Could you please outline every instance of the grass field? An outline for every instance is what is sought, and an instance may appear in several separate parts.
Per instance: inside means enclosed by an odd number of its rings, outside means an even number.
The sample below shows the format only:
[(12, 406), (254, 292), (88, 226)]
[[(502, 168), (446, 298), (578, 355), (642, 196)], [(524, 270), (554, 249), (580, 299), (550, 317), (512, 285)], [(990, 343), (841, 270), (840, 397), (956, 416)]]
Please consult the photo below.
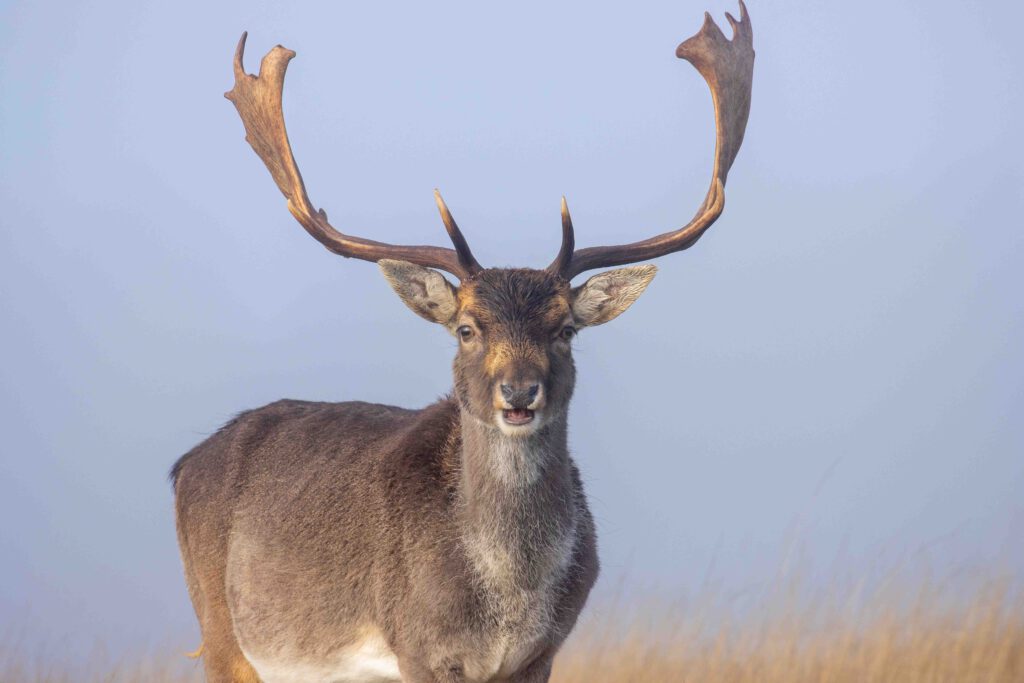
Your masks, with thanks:
[(562, 683), (646, 681), (700, 683), (1012, 683), (1024, 683), (1024, 599), (1007, 581), (985, 580), (965, 589), (930, 585), (885, 585), (867, 594), (857, 587), (812, 598), (797, 598), (799, 591), (775, 590), (739, 617), (730, 614), (725, 600), (709, 600), (692, 609), (650, 608), (634, 613), (625, 634), (616, 628), (585, 625), (558, 659), (553, 680)]
[[(1012, 581), (987, 579), (974, 581), (885, 583), (870, 590), (856, 586), (810, 595), (791, 586), (773, 587), (764, 595), (742, 600), (706, 595), (687, 602), (593, 606), (558, 658), (553, 683), (685, 682), (690, 683), (1019, 683), (1024, 682), (1024, 596)], [(182, 683), (202, 681), (201, 667), (183, 657), (181, 648), (114, 664), (99, 655), (92, 663), (74, 666), (59, 664), (59, 658), (28, 656), (23, 648), (9, 642), (0, 647), (0, 683)]]

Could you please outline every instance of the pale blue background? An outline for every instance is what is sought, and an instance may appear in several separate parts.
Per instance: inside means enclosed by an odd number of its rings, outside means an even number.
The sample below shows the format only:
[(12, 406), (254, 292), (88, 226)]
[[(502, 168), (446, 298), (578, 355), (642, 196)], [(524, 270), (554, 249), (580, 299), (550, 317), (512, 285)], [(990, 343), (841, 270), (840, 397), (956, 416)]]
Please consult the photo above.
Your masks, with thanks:
[[(0, 319), (4, 359), (0, 365), (0, 628), (119, 644), (195, 638), (180, 571), (166, 473), (174, 459), (238, 411), (282, 397), (424, 405), (447, 390), (454, 342), (404, 309), (371, 264), (336, 258), (314, 243), (292, 219), (222, 93), (231, 86), (231, 55), (241, 30), (250, 30), (248, 70), (276, 41), (297, 50), (284, 96), (293, 144), (314, 201), (344, 230), (393, 242), (445, 242), (430, 191), (439, 186), (483, 263), (544, 266), (558, 249), (558, 197), (568, 195), (581, 246), (637, 239), (677, 226), (691, 216), (707, 187), (714, 139), (707, 86), (673, 49), (700, 26), (703, 9), (736, 11), (728, 0), (633, 3), (389, 3), (7, 2), (0, 4)], [(980, 565), (1024, 577), (1024, 427), (1021, 423), (1024, 333), (1021, 128), (1024, 9), (1018, 2), (752, 2), (757, 54), (751, 124), (727, 188), (727, 212), (696, 249), (659, 260), (660, 274), (637, 306), (612, 324), (580, 335), (577, 354), (581, 378), (572, 414), (572, 439), (600, 526), (604, 594), (661, 583), (681, 594), (698, 590), (707, 576), (736, 591), (774, 579), (788, 556), (827, 576), (837, 566), (853, 574), (921, 557), (941, 574)]]

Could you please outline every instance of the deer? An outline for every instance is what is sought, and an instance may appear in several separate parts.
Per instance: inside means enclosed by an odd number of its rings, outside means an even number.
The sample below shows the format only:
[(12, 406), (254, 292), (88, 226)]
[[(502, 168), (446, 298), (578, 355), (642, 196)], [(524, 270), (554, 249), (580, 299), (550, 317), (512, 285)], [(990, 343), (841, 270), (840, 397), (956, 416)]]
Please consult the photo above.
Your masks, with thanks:
[[(393, 245), (340, 232), (311, 203), (290, 146), (282, 113), (283, 81), (294, 52), (277, 45), (263, 59), (257, 77), (243, 69), (246, 33), (234, 53), (234, 86), (226, 95), (241, 116), (248, 142), (263, 161), (302, 228), (334, 254), (376, 263), (400, 299), (417, 315), (444, 328), (457, 340), (451, 393), (419, 410), (359, 402), (328, 403), (284, 400), (240, 414), (179, 459), (172, 469), (176, 526), (187, 587), (200, 626), (204, 669), (208, 682), (263, 683), (544, 683), (550, 678), (555, 655), (575, 625), (599, 572), (595, 526), (577, 467), (568, 450), (567, 414), (576, 379), (571, 346), (579, 330), (610, 322), (637, 301), (656, 273), (654, 264), (631, 265), (692, 247), (722, 213), (726, 178), (743, 141), (750, 105), (754, 55), (750, 19), (741, 0), (739, 20), (726, 14), (734, 36), (729, 40), (707, 12), (701, 30), (678, 46), (675, 55), (692, 63), (710, 87), (715, 113), (716, 143), (711, 185), (693, 218), (679, 229), (629, 244), (576, 249), (573, 224), (564, 197), (561, 206), (561, 248), (546, 269), (481, 267), (439, 193), (434, 197), (453, 248)], [(575, 287), (570, 282), (585, 271), (625, 265), (598, 273)]]

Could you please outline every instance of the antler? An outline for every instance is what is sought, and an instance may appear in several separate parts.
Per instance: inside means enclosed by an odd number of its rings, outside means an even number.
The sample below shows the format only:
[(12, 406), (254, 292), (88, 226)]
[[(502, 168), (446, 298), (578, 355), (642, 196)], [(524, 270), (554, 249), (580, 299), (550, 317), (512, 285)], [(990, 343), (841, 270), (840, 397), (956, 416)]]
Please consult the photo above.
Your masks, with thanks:
[(423, 266), (441, 269), (464, 280), (482, 269), (472, 254), (467, 243), (439, 194), (435, 190), (435, 197), (444, 223), (455, 249), (431, 246), (408, 246), (392, 245), (341, 233), (330, 225), (325, 211), (315, 209), (309, 199), (300, 173), (293, 156), (287, 135), (282, 110), (282, 95), (285, 73), (289, 62), (297, 53), (277, 45), (262, 60), (258, 77), (246, 74), (243, 68), (243, 57), (247, 33), (243, 33), (236, 49), (234, 60), (235, 85), (225, 96), (234, 103), (245, 127), (246, 139), (265, 164), (277, 185), (288, 201), (288, 209), (306, 231), (333, 253), (374, 262), (384, 258), (408, 261)]
[(562, 207), (563, 239), (559, 254), (547, 270), (568, 280), (587, 270), (651, 259), (692, 246), (721, 214), (724, 207), (724, 187), (728, 173), (742, 142), (750, 107), (754, 55), (751, 25), (744, 2), (740, 0), (740, 20), (725, 14), (734, 32), (733, 40), (727, 39), (708, 13), (699, 32), (678, 46), (676, 56), (690, 61), (708, 83), (714, 103), (717, 139), (715, 160), (711, 184), (704, 201), (694, 218), (682, 228), (627, 245), (592, 247), (574, 251), (574, 234), (564, 199)]

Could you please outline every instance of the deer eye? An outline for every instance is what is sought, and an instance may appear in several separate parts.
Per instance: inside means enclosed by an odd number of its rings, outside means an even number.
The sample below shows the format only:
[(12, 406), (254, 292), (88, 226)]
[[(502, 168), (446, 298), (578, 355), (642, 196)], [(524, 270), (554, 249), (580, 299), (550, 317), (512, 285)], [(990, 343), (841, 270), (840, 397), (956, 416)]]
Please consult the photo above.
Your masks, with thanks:
[(565, 341), (571, 341), (578, 331), (573, 326), (567, 326), (563, 328), (559, 334), (559, 338)]
[(468, 325), (464, 325), (457, 328), (457, 333), (462, 342), (466, 342), (470, 341), (474, 337), (474, 332), (472, 328)]

